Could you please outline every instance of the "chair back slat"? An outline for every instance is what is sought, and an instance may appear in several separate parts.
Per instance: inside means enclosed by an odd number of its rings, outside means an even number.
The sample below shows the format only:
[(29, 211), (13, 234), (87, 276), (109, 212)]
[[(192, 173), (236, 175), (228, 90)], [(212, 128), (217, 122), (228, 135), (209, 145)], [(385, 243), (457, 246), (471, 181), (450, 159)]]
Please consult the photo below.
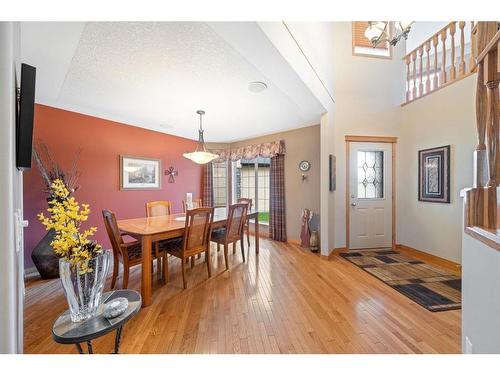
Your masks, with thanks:
[(246, 203), (248, 206), (248, 210), (249, 212), (252, 208), (252, 206), (253, 200), (251, 198), (240, 198), (236, 201), (239, 203)]
[(111, 242), (114, 255), (117, 256), (121, 251), (121, 246), (124, 242), (117, 224), (116, 218), (113, 212), (109, 210), (102, 210), (103, 217), (105, 225), (106, 230), (109, 238)]
[[(193, 205), (192, 209), (194, 209), (203, 207), (202, 200), (201, 198), (197, 198), (192, 200), (192, 205)], [(186, 201), (183, 200), (183, 212), (186, 213), (187, 211), (187, 205)]]
[(186, 220), (183, 251), (186, 253), (198, 253), (200, 250), (208, 249), (211, 234), (211, 230), (213, 222), (214, 210), (212, 207), (203, 207), (187, 211), (186, 216)]
[(151, 202), (147, 202), (146, 205), (146, 216), (148, 217), (161, 216), (166, 216), (171, 214), (171, 202), (169, 201), (155, 201)]
[(227, 240), (231, 241), (234, 240), (240, 239), (243, 233), (244, 224), (246, 220), (246, 216), (248, 208), (248, 203), (237, 203), (229, 206), (229, 208), (226, 231)]

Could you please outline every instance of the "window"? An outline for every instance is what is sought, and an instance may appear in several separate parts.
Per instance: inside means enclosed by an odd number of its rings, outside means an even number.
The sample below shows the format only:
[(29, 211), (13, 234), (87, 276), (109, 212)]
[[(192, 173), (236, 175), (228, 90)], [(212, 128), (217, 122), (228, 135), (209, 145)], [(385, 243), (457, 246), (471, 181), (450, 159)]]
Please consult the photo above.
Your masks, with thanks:
[[(387, 42), (382, 42), (374, 48), (372, 44), (369, 39), (365, 35), (365, 31), (369, 25), (368, 21), (353, 21), (352, 24), (352, 41), (353, 55), (371, 57), (388, 58), (392, 58), (392, 46)], [(391, 34), (392, 22), (388, 24), (389, 34)]]
[(227, 162), (221, 163), (213, 163), (213, 181), (214, 203), (214, 207), (221, 206), (226, 206), (227, 202)]
[(236, 202), (240, 198), (251, 198), (253, 203), (253, 208), (259, 212), (259, 222), (266, 224), (269, 222), (269, 213), (270, 207), (269, 202), (270, 180), (270, 158), (265, 158), (259, 157), (250, 161), (244, 159), (233, 162), (233, 201)]
[(357, 156), (358, 172), (357, 170), (358, 178), (358, 198), (365, 199), (383, 198), (384, 194), (383, 189), (384, 180), (383, 175), (384, 154), (383, 151), (358, 151)]

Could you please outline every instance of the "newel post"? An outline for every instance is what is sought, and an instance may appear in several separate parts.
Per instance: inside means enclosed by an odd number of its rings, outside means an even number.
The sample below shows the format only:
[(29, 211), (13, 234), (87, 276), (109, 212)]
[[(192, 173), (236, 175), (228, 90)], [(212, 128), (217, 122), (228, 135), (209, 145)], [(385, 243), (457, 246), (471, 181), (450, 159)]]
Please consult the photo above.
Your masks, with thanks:
[(477, 129), (478, 143), (474, 152), (473, 181), (473, 187), (483, 187), (487, 185), (488, 179), (488, 168), (486, 146), (485, 142), (486, 134), (487, 112), (486, 106), (487, 102), (487, 98), (486, 87), (484, 83), (484, 69), (483, 62), (480, 62), (477, 66), (477, 73), (478, 71), (476, 87), (476, 125)]
[(489, 170), (489, 176), (488, 187), (496, 188), (498, 181), (497, 171), (499, 162), (498, 154), (499, 132), (499, 114), (498, 109), (500, 74), (497, 68), (497, 50), (493, 50), (488, 53), (484, 60), (484, 84), (487, 89), (486, 123), (488, 160)]

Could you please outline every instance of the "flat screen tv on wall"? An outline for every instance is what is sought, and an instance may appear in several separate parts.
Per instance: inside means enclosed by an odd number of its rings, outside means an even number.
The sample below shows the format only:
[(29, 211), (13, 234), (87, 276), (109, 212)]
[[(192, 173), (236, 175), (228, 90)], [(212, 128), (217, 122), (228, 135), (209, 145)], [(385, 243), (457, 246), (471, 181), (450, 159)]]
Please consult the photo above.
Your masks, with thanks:
[(23, 63), (21, 66), (21, 82), (19, 104), (17, 113), (16, 136), (16, 167), (20, 169), (31, 169), (34, 116), (35, 91), (36, 73), (36, 68), (32, 66)]

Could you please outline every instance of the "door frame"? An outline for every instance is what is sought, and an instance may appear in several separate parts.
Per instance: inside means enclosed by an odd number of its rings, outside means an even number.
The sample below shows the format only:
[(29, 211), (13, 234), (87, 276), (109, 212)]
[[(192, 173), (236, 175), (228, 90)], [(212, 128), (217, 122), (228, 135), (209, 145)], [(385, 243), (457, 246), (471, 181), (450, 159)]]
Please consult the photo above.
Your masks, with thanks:
[(392, 182), (391, 186), (392, 192), (392, 249), (396, 250), (396, 172), (396, 149), (397, 137), (389, 136), (372, 136), (350, 135), (345, 135), (346, 149), (346, 183), (345, 200), (346, 222), (346, 249), (349, 250), (350, 246), (350, 197), (350, 157), (351, 143), (355, 142), (370, 143), (392, 143)]

